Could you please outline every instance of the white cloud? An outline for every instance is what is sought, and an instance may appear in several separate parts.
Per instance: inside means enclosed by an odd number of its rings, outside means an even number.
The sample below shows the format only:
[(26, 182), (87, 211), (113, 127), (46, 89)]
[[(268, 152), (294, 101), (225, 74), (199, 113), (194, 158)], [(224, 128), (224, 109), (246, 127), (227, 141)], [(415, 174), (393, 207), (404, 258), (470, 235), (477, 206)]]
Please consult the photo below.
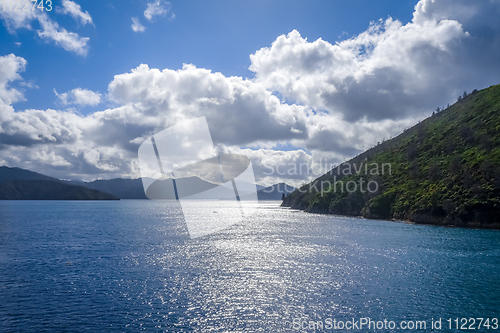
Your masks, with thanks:
[(44, 13), (37, 11), (11, 11), (7, 10), (5, 11), (1, 10), (0, 13), (0, 18), (2, 18), (6, 27), (10, 33), (14, 34), (16, 30), (23, 28), (28, 29), (32, 29), (31, 23), (35, 20)]
[[(154, 16), (164, 16), (170, 11), (171, 5), (169, 2), (162, 0), (155, 0), (154, 2), (148, 3), (147, 9), (144, 11), (144, 15), (149, 21), (153, 21)], [(175, 18), (175, 14), (171, 18)]]
[[(159, 128), (173, 124), (181, 119), (205, 116), (209, 125), (213, 130), (212, 136), (216, 143), (233, 144), (244, 144), (256, 141), (272, 141), (306, 137), (304, 107), (283, 104), (261, 85), (239, 77), (226, 77), (220, 73), (213, 73), (209, 70), (197, 68), (192, 65), (185, 65), (180, 71), (151, 69), (146, 65), (141, 65), (130, 73), (117, 75), (109, 85), (109, 92), (112, 99), (121, 104), (131, 106), (136, 112), (140, 110), (144, 118), (152, 117), (151, 121), (156, 121)], [(292, 131), (292, 128), (299, 129), (303, 132)]]
[(37, 21), (41, 29), (36, 30), (39, 37), (48, 41), (52, 41), (66, 50), (82, 56), (86, 56), (88, 52), (88, 45), (89, 37), (80, 37), (77, 33), (69, 32), (65, 29), (59, 26), (59, 24), (51, 19), (45, 12), (39, 11), (0, 11), (0, 16), (3, 20), (5, 25), (10, 33), (14, 34), (19, 29), (26, 29), (33, 30), (32, 22)]
[(89, 24), (93, 24), (91, 15), (87, 11), (83, 12), (80, 5), (70, 0), (63, 0), (62, 5), (64, 6), (61, 8), (57, 10), (63, 14), (68, 14), (76, 20), (78, 20), (84, 25)]
[[(23, 99), (23, 94), (14, 87), (26, 65), (25, 59), (11, 55), (0, 57), (0, 162), (33, 169), (66, 178), (105, 178), (137, 175), (137, 149), (144, 139), (184, 119), (205, 116), (215, 143), (223, 150), (244, 153), (252, 159), (259, 182), (269, 184), (284, 180), (297, 185), (327, 170), (333, 164), (339, 163), (374, 145), (381, 140), (395, 135), (453, 99), (461, 92), (498, 83), (500, 68), (500, 23), (493, 19), (500, 9), (499, 2), (450, 0), (423, 0), (416, 6), (413, 20), (406, 24), (390, 19), (373, 23), (367, 31), (350, 39), (333, 44), (321, 39), (309, 42), (296, 31), (280, 37), (269, 47), (257, 51), (250, 57), (256, 78), (229, 77), (189, 64), (178, 70), (150, 68), (146, 65), (141, 65), (127, 73), (116, 75), (108, 86), (108, 97), (118, 106), (84, 116), (67, 111), (47, 110), (14, 110), (12, 104)], [(78, 88), (57, 96), (63, 105), (98, 105), (101, 94)], [(267, 166), (281, 164), (288, 169), (298, 164), (319, 164), (323, 169), (314, 173), (269, 174)], [(279, 151), (283, 145), (294, 147), (292, 151)], [(297, 104), (283, 101), (297, 100)]]
[(58, 94), (54, 88), (54, 92), (57, 97), (59, 101), (62, 105), (73, 105), (84, 106), (88, 105), (93, 106), (100, 104), (101, 98), (101, 94), (87, 89), (77, 88), (65, 93)]
[(144, 32), (146, 29), (140, 22), (138, 18), (137, 17), (133, 17), (132, 20), (133, 23), (132, 23), (131, 27), (134, 32)]
[(43, 39), (47, 39), (52, 40), (57, 44), (64, 48), (67, 51), (73, 52), (77, 54), (82, 56), (86, 56), (88, 52), (88, 45), (87, 45), (89, 38), (87, 37), (82, 37), (75, 33), (69, 32), (65, 29), (59, 27), (58, 23), (51, 20), (46, 17), (40, 17), (39, 21), (43, 29), (37, 31), (38, 35)]
[(416, 114), (422, 114), (453, 100), (464, 89), (480, 88), (497, 82), (498, 78), (495, 74), (500, 68), (499, 63), (495, 62), (499, 49), (498, 37), (489, 37), (480, 33), (486, 29), (497, 32), (492, 36), (499, 36), (499, 26), (484, 18), (498, 12), (499, 2), (479, 1), (459, 1), (443, 0), (439, 1), (423, 0), (416, 7), (413, 20), (405, 25), (392, 19), (372, 23), (368, 30), (350, 39), (333, 44), (321, 39), (310, 42), (295, 31), (277, 38), (270, 47), (262, 49), (251, 55), (251, 70), (255, 72), (257, 80), (270, 89), (277, 91), (285, 97), (341, 117), (349, 121), (356, 121), (364, 118), (373, 120), (403, 118)]
[(53, 151), (48, 152), (44, 150), (34, 150), (30, 156), (32, 162), (35, 161), (42, 164), (46, 164), (51, 165), (57, 168), (58, 167), (70, 167), (71, 165), (68, 161), (59, 155), (58, 155)]
[(6, 56), (0, 57), (0, 101), (7, 105), (17, 102), (24, 99), (23, 94), (19, 91), (8, 86), (10, 82), (11, 82), (23, 79), (19, 73), (24, 71), (26, 66), (27, 62), (24, 58), (15, 56), (14, 53)]
[[(154, 2), (150, 2), (144, 12), (144, 16), (148, 21), (152, 22), (156, 16), (166, 16), (170, 12), (171, 6), (169, 2), (162, 0), (155, 0)], [(131, 27), (134, 32), (145, 32), (146, 28), (140, 21), (138, 17), (132, 17), (132, 23)], [(173, 20), (175, 18), (175, 14), (171, 13), (169, 20)]]
[(315, 161), (312, 155), (307, 154), (304, 150), (282, 151), (278, 151), (271, 149), (260, 149), (256, 150), (244, 149), (230, 149), (230, 153), (242, 154), (250, 158), (256, 178), (256, 182), (265, 186), (273, 185), (277, 183), (284, 182), (293, 186), (298, 186), (305, 181), (311, 180), (320, 176), (325, 164), (329, 165), (328, 161), (323, 163), (323, 167), (317, 167), (319, 161)]

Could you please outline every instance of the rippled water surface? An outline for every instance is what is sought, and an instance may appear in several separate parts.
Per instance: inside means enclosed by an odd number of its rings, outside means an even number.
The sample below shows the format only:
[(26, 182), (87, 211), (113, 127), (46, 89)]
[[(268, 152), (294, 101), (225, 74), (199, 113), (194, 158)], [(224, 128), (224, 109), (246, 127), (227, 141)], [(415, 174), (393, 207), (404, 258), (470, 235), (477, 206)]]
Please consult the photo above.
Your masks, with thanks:
[(280, 332), (293, 331), (293, 319), (300, 318), (321, 321), (328, 317), (343, 320), (366, 317), (376, 320), (429, 320), (433, 318), (500, 317), (500, 231), (435, 227), (343, 217), (310, 214), (282, 208), (275, 202), (262, 203), (253, 217), (220, 232), (192, 240), (188, 237), (180, 206), (173, 202), (158, 202), (143, 200), (124, 200), (117, 202), (70, 202), (0, 201), (0, 332), (109, 332), (166, 331), (234, 332), (243, 331)]

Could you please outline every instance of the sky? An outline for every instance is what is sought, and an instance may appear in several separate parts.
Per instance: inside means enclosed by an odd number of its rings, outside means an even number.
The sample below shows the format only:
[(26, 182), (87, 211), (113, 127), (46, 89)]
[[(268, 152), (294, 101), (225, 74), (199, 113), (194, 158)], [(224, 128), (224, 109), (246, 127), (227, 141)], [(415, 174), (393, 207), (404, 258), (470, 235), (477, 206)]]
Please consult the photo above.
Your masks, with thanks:
[(317, 177), (334, 165), (345, 161), (384, 140), (395, 136), (428, 116), (437, 108), (453, 103), (461, 93), (500, 84), (500, 0), (379, 0), (284, 1), (280, 0), (232, 1), (168, 1), (163, 0), (99, 1), (43, 0), (43, 10), (39, 0), (37, 5), (18, 9), (0, 2), (0, 165), (24, 168), (63, 179), (91, 180), (117, 178), (137, 178), (141, 176), (137, 153), (140, 144), (155, 133), (188, 119), (206, 116), (213, 141), (221, 152), (244, 154), (251, 159), (258, 184), (269, 185), (283, 181), (294, 186)]

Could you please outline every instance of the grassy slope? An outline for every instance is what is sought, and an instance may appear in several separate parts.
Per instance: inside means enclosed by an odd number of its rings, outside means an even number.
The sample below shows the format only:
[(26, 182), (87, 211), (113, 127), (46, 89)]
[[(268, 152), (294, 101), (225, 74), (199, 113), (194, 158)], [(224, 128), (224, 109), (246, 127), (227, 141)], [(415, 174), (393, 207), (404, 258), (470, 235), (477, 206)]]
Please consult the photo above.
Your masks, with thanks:
[[(423, 121), (395, 138), (369, 150), (326, 174), (311, 183), (318, 188), (319, 192), (308, 184), (286, 198), (282, 205), (314, 212), (350, 215), (362, 215), (366, 217), (387, 219), (392, 218), (403, 219), (421, 223), (449, 224), (463, 226), (500, 227), (500, 84), (472, 94), (443, 111)], [(344, 187), (346, 182), (351, 180), (359, 181), (361, 177), (365, 182), (375, 180), (380, 186), (378, 193), (356, 191), (352, 193), (342, 192), (338, 183), (335, 190), (325, 182), (343, 181)], [(358, 174), (343, 175), (342, 168), (349, 164), (358, 166), (363, 162), (369, 167)], [(377, 175), (370, 174), (374, 167), (375, 162), (379, 167), (384, 163), (391, 163), (391, 172)], [(321, 181), (325, 190), (321, 193)]]

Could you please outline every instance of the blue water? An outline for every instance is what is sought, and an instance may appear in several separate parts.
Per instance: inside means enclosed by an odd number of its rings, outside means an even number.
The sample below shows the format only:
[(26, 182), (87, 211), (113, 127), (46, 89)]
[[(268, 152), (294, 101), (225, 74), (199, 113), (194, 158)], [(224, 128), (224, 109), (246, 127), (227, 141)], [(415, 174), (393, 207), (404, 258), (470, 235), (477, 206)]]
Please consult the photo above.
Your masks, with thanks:
[[(500, 231), (449, 228), (311, 214), (280, 208), (277, 203), (262, 203), (254, 217), (221, 232), (192, 240), (188, 237), (180, 207), (174, 202), (158, 202), (143, 200), (124, 200), (117, 202), (0, 201), (0, 332), (173, 332), (178, 331), (217, 332), (294, 332), (293, 320), (323, 321), (327, 318), (349, 320), (369, 317), (375, 320), (427, 320), (427, 332), (432, 318), (453, 318), (471, 317), (500, 318)], [(315, 331), (306, 327), (303, 331)]]

